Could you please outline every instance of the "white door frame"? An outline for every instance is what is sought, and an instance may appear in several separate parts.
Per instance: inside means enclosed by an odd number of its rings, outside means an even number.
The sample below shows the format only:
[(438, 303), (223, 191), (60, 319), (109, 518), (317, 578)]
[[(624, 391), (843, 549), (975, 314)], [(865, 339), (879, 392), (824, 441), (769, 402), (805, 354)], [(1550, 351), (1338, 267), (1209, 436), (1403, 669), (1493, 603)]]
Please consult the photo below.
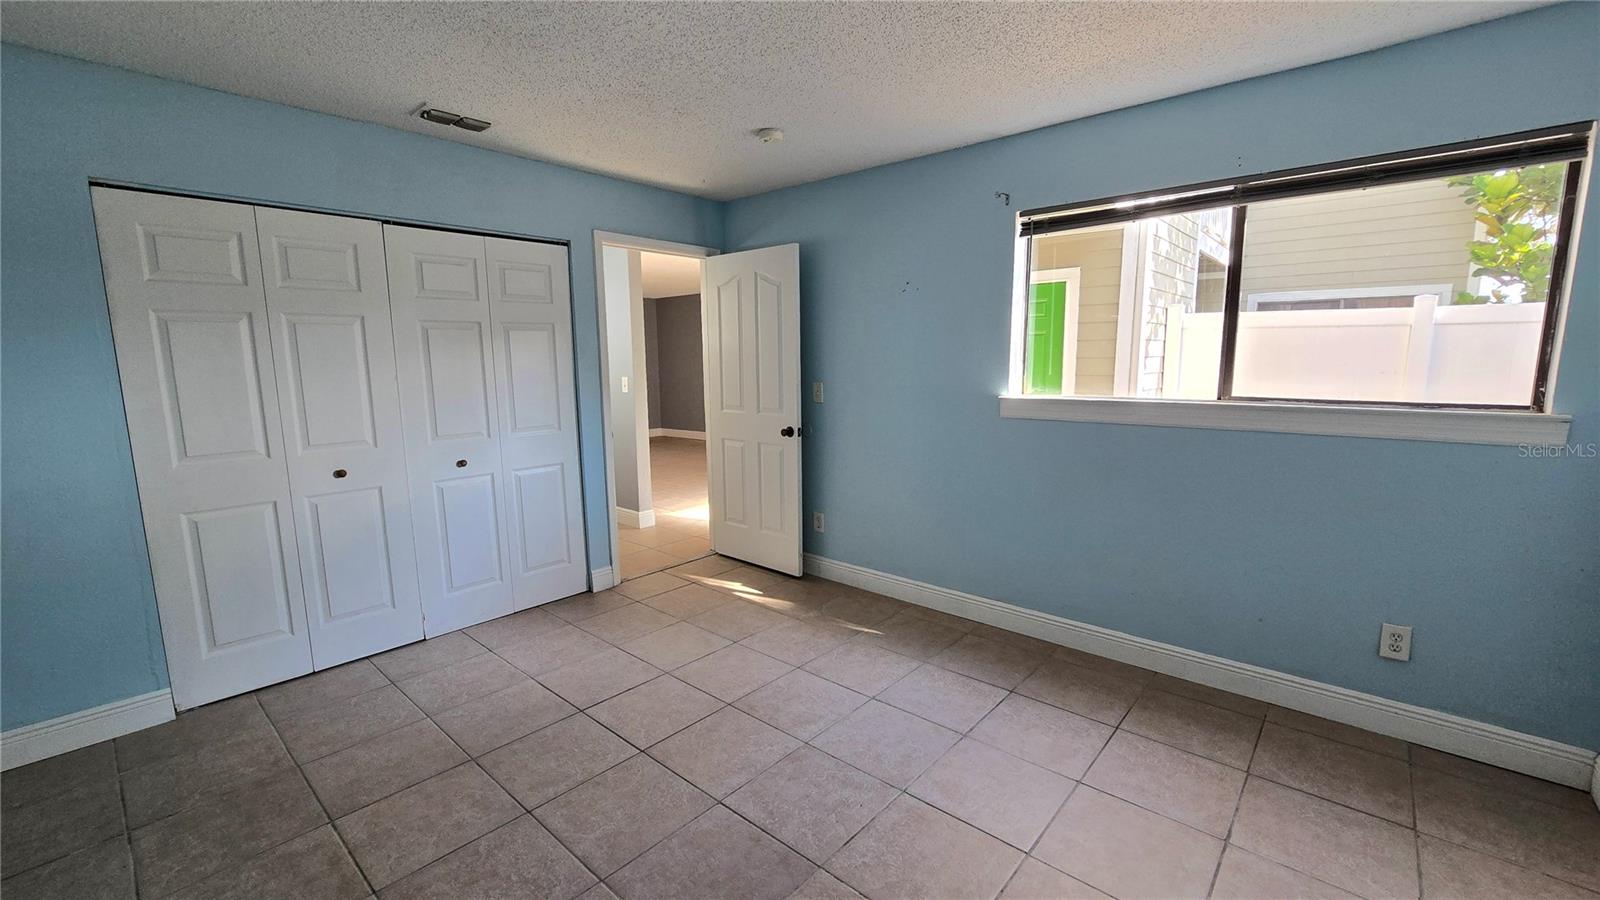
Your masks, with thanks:
[(591, 569), (591, 588), (596, 591), (606, 589), (620, 582), (620, 542), (616, 508), (616, 482), (610, 387), (611, 382), (605, 297), (606, 293), (603, 252), (606, 246), (703, 259), (722, 252), (713, 248), (599, 230), (595, 230), (593, 251), (596, 280), (595, 298), (598, 318), (598, 331), (601, 375), (602, 425), (605, 463), (607, 516), (610, 556), (609, 581), (604, 581), (604, 573)]

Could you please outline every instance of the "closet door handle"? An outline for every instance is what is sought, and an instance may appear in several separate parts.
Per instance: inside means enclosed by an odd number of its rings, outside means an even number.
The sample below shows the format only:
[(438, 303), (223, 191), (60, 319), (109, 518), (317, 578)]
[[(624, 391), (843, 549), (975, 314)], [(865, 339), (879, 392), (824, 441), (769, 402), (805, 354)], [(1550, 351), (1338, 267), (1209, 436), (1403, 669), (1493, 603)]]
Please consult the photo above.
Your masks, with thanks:
[(465, 459), (457, 459), (454, 465), (458, 468), (464, 468), (468, 465), (468, 461)]
[(784, 437), (793, 437), (796, 432), (794, 426), (786, 426), (780, 430), (780, 435)]
[(334, 469), (332, 474), (334, 478), (339, 479), (345, 478), (348, 474), (347, 470), (343, 468)]

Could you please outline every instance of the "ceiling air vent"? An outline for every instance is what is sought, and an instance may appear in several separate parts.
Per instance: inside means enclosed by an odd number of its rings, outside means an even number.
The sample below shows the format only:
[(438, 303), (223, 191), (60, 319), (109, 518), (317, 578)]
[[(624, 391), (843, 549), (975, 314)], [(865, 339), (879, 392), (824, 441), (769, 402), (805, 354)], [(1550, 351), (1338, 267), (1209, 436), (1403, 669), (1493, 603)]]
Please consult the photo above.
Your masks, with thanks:
[(485, 120), (465, 116), (434, 108), (422, 108), (417, 115), (424, 120), (438, 124), (455, 126), (472, 132), (482, 132), (491, 127), (491, 123)]

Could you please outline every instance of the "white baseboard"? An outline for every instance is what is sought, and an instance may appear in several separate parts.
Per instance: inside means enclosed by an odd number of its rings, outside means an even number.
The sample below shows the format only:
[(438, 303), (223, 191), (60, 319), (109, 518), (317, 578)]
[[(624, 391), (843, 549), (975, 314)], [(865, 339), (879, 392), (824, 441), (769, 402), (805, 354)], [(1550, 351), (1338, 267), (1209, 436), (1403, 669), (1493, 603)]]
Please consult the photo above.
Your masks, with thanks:
[(702, 431), (666, 428), (650, 428), (648, 437), (673, 437), (705, 441), (706, 433)]
[(175, 710), (171, 690), (163, 689), (0, 733), (0, 769), (8, 770), (175, 719)]
[(1175, 646), (851, 564), (806, 553), (805, 570), (810, 573), (916, 604), (1170, 675), (1419, 744), (1575, 788), (1591, 790), (1600, 804), (1600, 764), (1594, 751), (1476, 721)]
[(655, 525), (655, 513), (654, 509), (640, 511), (617, 506), (616, 511), (618, 525), (635, 528), (649, 528)]
[(596, 592), (608, 589), (615, 586), (616, 580), (613, 567), (608, 566), (591, 570), (591, 590)]

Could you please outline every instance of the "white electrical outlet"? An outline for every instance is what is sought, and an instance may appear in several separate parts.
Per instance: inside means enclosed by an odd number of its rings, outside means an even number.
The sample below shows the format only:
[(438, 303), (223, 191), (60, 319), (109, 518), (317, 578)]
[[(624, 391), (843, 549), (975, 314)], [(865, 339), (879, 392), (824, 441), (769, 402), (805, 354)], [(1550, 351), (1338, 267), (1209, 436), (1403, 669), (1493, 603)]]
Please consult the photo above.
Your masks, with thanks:
[(824, 513), (820, 511), (814, 511), (812, 517), (812, 526), (814, 531), (819, 533), (824, 532), (825, 526)]
[(1412, 627), (1384, 623), (1382, 627), (1379, 651), (1380, 657), (1402, 661), (1409, 661), (1411, 653)]
[(819, 381), (812, 384), (812, 398), (814, 402), (819, 403), (824, 402), (824, 383)]

